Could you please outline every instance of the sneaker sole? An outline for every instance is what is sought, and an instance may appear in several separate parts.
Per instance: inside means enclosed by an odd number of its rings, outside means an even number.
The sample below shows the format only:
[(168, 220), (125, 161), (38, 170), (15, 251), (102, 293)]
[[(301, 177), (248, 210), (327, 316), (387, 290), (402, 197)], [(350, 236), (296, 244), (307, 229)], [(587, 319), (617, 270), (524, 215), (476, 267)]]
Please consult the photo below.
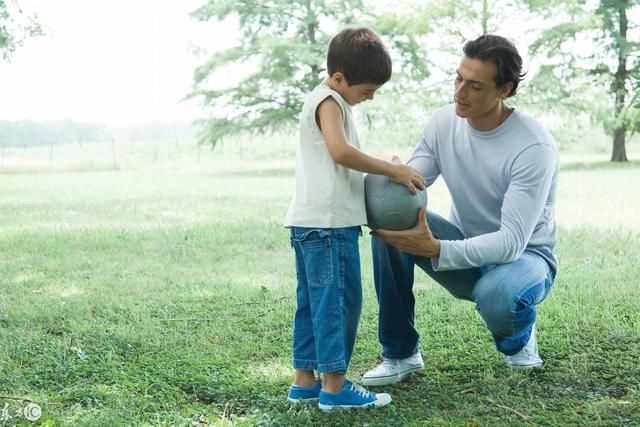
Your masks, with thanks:
[(332, 405), (320, 404), (318, 405), (319, 409), (323, 411), (328, 412), (335, 410), (344, 409), (364, 409), (374, 407), (383, 407), (392, 402), (390, 398), (388, 402), (384, 402), (376, 401), (363, 405)]
[(413, 373), (418, 372), (424, 370), (424, 364), (423, 366), (411, 368), (404, 371), (395, 375), (380, 377), (362, 377), (361, 382), (363, 385), (370, 386), (381, 386), (390, 385), (401, 382), (403, 379)]
[(288, 396), (288, 401), (294, 403), (298, 404), (302, 404), (314, 402), (318, 402), (319, 400), (319, 398), (312, 398), (302, 399), (304, 398), (294, 399)]
[(335, 410), (343, 409), (362, 408), (368, 408), (376, 405), (372, 401), (371, 403), (364, 405), (330, 405), (320, 404), (318, 405), (319, 409), (323, 411), (328, 412)]
[(517, 370), (542, 370), (544, 365), (544, 363), (542, 362), (538, 364), (526, 365), (521, 365), (511, 364), (507, 363), (507, 366), (512, 369)]

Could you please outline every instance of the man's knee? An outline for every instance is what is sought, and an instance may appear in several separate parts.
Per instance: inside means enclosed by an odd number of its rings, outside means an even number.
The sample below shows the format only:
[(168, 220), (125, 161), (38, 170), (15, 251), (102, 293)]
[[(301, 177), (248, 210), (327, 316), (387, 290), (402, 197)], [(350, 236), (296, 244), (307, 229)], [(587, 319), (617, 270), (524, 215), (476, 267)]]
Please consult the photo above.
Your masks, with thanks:
[(516, 323), (521, 323), (526, 319), (535, 318), (535, 304), (543, 286), (542, 283), (530, 287), (514, 289), (514, 287), (510, 287), (503, 283), (493, 283), (493, 284), (475, 288), (473, 295), (477, 310), (485, 321), (489, 329), (495, 334), (502, 336), (512, 336), (516, 327)]
[(412, 264), (413, 256), (403, 252), (393, 246), (388, 244), (382, 240), (374, 237), (371, 244), (373, 260), (375, 264), (382, 261), (386, 262), (390, 262), (396, 265)]
[(451, 240), (460, 240), (464, 239), (464, 236), (458, 228), (446, 219), (434, 212), (428, 211), (426, 217), (427, 223), (434, 237), (438, 239)]
[(513, 334), (514, 328), (514, 314), (513, 310), (514, 304), (513, 300), (500, 293), (493, 293), (487, 292), (475, 297), (476, 308), (487, 325), (488, 328), (495, 334), (502, 336), (509, 336)]

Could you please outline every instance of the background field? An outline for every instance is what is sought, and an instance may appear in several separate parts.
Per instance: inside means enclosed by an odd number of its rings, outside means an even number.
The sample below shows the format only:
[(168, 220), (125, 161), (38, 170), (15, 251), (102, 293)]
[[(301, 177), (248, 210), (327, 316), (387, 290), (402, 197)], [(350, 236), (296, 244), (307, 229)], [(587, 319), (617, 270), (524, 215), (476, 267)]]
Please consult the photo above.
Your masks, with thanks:
[[(13, 417), (0, 422), (6, 425), (311, 425), (640, 425), (640, 273), (640, 162), (616, 165), (606, 162), (607, 154), (563, 155), (558, 201), (560, 273), (550, 297), (539, 307), (539, 346), (547, 367), (540, 373), (515, 373), (506, 369), (472, 304), (455, 300), (423, 275), (416, 276), (417, 322), (427, 369), (400, 385), (386, 388), (395, 402), (383, 410), (323, 414), (312, 406), (291, 406), (285, 398), (290, 379), (291, 318), (295, 306), (293, 260), (286, 230), (280, 227), (293, 187), (291, 149), (282, 140), (219, 147), (215, 152), (184, 142), (14, 148), (3, 150), (0, 188), (0, 411), (4, 405)], [(359, 339), (349, 375), (355, 378), (377, 363), (376, 309), (369, 250), (370, 236), (360, 239), (365, 299)], [(447, 189), (439, 182), (430, 192), (430, 208), (446, 215), (448, 205)], [(28, 398), (42, 407), (42, 417), (35, 424), (13, 414), (29, 402)], [(390, 155), (386, 148), (372, 147), (373, 154)], [(411, 148), (403, 147), (398, 151), (405, 159)], [(639, 158), (630, 145), (630, 158)]]

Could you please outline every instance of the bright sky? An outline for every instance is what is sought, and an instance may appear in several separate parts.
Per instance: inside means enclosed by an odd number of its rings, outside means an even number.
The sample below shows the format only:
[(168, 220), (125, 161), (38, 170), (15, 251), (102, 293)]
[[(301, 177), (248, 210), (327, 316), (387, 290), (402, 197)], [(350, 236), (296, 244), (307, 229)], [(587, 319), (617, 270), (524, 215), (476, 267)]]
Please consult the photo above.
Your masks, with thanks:
[(0, 120), (17, 120), (21, 119), (44, 120), (68, 119), (118, 124), (151, 120), (192, 120), (201, 114), (196, 101), (179, 102), (191, 90), (193, 69), (205, 60), (192, 54), (194, 45), (212, 50), (229, 47), (233, 41), (234, 27), (223, 28), (201, 23), (187, 16), (205, 0), (16, 0), (25, 14), (36, 13), (46, 32), (46, 36), (29, 39), (15, 53), (12, 63), (0, 63)]
[(206, 59), (193, 55), (193, 46), (204, 47), (211, 51), (230, 47), (236, 38), (237, 29), (231, 24), (200, 23), (187, 15), (206, 1), (204, 0), (9, 0), (7, 6), (19, 5), (27, 16), (36, 13), (45, 30), (45, 36), (27, 39), (24, 46), (17, 50), (11, 63), (0, 62), (0, 120), (48, 120), (67, 119), (115, 124), (154, 120), (192, 120), (202, 115), (197, 100), (180, 101), (191, 90), (193, 70)]

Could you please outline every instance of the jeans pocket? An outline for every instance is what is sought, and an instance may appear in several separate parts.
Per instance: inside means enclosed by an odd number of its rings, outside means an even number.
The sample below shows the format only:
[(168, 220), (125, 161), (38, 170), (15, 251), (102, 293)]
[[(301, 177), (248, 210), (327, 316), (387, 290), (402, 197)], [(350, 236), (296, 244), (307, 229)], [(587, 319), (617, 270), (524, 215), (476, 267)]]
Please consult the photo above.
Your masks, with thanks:
[(331, 233), (322, 229), (306, 229), (304, 232), (296, 233), (292, 239), (294, 244), (297, 245), (302, 255), (306, 274), (307, 283), (311, 286), (321, 286), (332, 282), (334, 277), (331, 237)]

